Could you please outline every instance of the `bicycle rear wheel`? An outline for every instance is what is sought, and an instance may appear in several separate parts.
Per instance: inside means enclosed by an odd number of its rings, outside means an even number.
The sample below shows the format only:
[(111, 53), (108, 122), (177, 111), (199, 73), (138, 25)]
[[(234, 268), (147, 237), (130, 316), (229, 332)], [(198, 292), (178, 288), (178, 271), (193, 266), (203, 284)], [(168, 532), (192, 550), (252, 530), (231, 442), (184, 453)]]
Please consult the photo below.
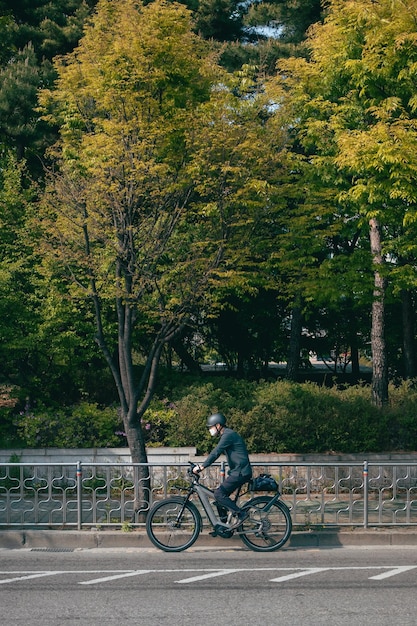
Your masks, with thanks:
[(282, 501), (278, 500), (274, 502), (269, 510), (264, 510), (274, 497), (269, 496), (260, 496), (252, 499), (244, 506), (245, 510), (249, 511), (249, 517), (244, 521), (239, 529), (239, 535), (243, 542), (251, 549), (255, 551), (266, 552), (280, 549), (289, 539), (292, 529), (292, 522), (289, 509)]
[(178, 552), (189, 548), (197, 539), (201, 530), (202, 523), (200, 513), (193, 503), (189, 502), (185, 502), (183, 498), (178, 497), (164, 500), (155, 503), (148, 514), (146, 522), (146, 530), (149, 538), (154, 545), (163, 551), (172, 552)]

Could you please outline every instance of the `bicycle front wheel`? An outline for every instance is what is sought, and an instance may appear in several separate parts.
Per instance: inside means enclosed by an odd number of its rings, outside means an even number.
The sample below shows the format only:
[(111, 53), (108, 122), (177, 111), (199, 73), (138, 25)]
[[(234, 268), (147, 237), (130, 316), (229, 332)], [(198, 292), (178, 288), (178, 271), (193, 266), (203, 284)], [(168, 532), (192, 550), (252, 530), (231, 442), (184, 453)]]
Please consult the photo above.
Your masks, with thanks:
[(148, 513), (146, 523), (146, 530), (149, 538), (154, 545), (160, 549), (167, 552), (178, 552), (189, 548), (197, 539), (201, 530), (202, 523), (200, 513), (193, 503), (189, 502), (185, 502), (183, 498), (172, 498), (156, 502)]
[(278, 550), (286, 543), (290, 536), (292, 528), (292, 522), (289, 509), (282, 501), (276, 500), (269, 509), (265, 510), (273, 498), (269, 496), (260, 496), (252, 499), (243, 507), (249, 512), (249, 516), (243, 523), (239, 530), (239, 535), (243, 542), (251, 549), (255, 551), (264, 552)]

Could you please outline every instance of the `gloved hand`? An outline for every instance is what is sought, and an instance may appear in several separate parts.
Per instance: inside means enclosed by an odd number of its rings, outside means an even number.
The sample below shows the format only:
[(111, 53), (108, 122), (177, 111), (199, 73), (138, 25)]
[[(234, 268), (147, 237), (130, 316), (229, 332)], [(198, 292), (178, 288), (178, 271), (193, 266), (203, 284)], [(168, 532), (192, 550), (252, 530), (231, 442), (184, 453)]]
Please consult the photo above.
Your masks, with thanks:
[(205, 468), (202, 465), (198, 464), (197, 464), (193, 467), (193, 473), (198, 474)]

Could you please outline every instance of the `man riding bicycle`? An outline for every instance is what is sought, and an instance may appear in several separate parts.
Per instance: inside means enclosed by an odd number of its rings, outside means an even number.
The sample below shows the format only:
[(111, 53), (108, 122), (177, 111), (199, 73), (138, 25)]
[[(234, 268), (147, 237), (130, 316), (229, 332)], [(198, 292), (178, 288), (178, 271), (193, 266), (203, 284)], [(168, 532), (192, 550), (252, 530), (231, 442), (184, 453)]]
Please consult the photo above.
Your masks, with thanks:
[(224, 415), (220, 413), (216, 413), (207, 418), (207, 426), (211, 435), (221, 437), (218, 443), (203, 463), (194, 467), (193, 472), (198, 473), (215, 462), (220, 455), (225, 453), (229, 467), (228, 476), (224, 481), (214, 492), (215, 501), (219, 505), (232, 511), (237, 518), (236, 522), (231, 528), (237, 527), (247, 518), (248, 513), (237, 506), (237, 504), (229, 497), (233, 492), (247, 482), (251, 481), (252, 475), (252, 470), (246, 446), (244, 441), (240, 435), (226, 425), (226, 419)]

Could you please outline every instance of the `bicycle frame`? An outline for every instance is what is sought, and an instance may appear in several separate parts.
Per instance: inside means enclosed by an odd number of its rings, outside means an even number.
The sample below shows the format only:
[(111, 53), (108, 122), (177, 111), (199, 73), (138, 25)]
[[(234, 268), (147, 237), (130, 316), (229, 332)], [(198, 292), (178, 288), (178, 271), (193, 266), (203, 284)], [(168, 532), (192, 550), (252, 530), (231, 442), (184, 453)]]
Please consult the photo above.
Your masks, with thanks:
[[(228, 518), (227, 522), (222, 522), (220, 518), (217, 515), (209, 499), (214, 499), (214, 491), (203, 485), (198, 482), (198, 478), (193, 476), (192, 482), (190, 486), (184, 503), (190, 500), (193, 493), (197, 494), (200, 502), (213, 528), (216, 530), (220, 528), (226, 531), (230, 529), (230, 519), (232, 515), (231, 511), (228, 512)], [(278, 492), (264, 508), (265, 512), (269, 511), (276, 501), (280, 498), (280, 494)], [(239, 488), (236, 494), (235, 501), (238, 499), (241, 492), (241, 488)]]
[(193, 488), (189, 490), (188, 500), (192, 493), (196, 493), (205, 512), (209, 520), (213, 527), (220, 526), (227, 529), (229, 528), (228, 524), (221, 521), (216, 514), (210, 501), (210, 498), (214, 499), (214, 492), (210, 489), (200, 484), (194, 480), (191, 486)]

